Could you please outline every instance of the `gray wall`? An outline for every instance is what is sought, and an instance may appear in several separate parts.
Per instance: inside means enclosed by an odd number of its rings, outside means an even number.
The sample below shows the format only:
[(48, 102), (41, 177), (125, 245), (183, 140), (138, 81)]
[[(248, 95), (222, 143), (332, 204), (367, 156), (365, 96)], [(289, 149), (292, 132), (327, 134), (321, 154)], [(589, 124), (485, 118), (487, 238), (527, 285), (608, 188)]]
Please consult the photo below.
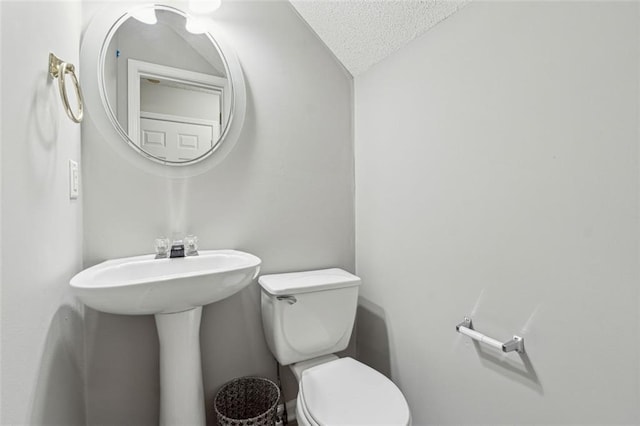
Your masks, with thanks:
[[(351, 113), (352, 80), (286, 2), (225, 2), (214, 17), (236, 50), (245, 73), (248, 95), (247, 117), (240, 139), (225, 161), (211, 171), (190, 179), (170, 180), (141, 172), (114, 153), (91, 122), (92, 110), (83, 126), (84, 232), (84, 256), (86, 267), (106, 259), (152, 252), (154, 237), (180, 230), (198, 235), (203, 249), (234, 248), (254, 253), (263, 259), (263, 274), (336, 266), (354, 271), (354, 182)], [(88, 416), (89, 424), (158, 424), (158, 345), (153, 316), (128, 317), (104, 314), (87, 310), (86, 319)], [(205, 308), (201, 328), (204, 382), (209, 420), (213, 421), (210, 403), (220, 384), (236, 376), (256, 374), (274, 377), (276, 364), (267, 348), (262, 331), (258, 289), (256, 283), (235, 296)], [(289, 389), (289, 398), (295, 396), (296, 389)]]
[[(86, 425), (84, 400), (82, 307), (71, 296), (67, 282), (81, 267), (82, 220), (81, 200), (68, 200), (68, 159), (80, 160), (80, 127), (67, 118), (61, 104), (57, 84), (48, 77), (47, 63), (49, 51), (77, 65), (81, 23), (80, 3), (74, 2), (20, 2), (2, 1), (1, 5), (0, 55), (2, 59), (0, 133), (2, 152), (1, 172), (2, 236), (2, 281), (1, 322), (2, 350), (0, 424)], [(64, 31), (47, 31), (51, 24), (64, 22)]]
[[(391, 374), (408, 398), (415, 424), (606, 424), (639, 422), (638, 305), (638, 138), (639, 14), (637, 2), (474, 2), (355, 80), (356, 236), (357, 272), (363, 279), (362, 294), (369, 324), (358, 336), (359, 348), (386, 347)], [(526, 337), (527, 356), (501, 355), (456, 333), (454, 326), (470, 314), (478, 330), (505, 341), (516, 333)], [(384, 367), (383, 348), (368, 357)]]

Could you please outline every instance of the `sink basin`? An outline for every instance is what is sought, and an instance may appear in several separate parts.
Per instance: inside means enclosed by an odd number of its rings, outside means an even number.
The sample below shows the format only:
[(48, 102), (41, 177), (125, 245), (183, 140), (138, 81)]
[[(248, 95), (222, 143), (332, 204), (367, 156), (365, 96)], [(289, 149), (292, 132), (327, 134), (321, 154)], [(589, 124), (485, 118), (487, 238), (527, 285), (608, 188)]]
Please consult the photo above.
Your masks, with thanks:
[(184, 425), (205, 426), (206, 422), (200, 352), (199, 331), (203, 306), (230, 296), (244, 288), (257, 277), (262, 262), (259, 258), (248, 253), (232, 250), (203, 250), (198, 256), (170, 259), (156, 259), (153, 254), (106, 261), (80, 272), (70, 282), (73, 292), (87, 305), (102, 312), (130, 315), (154, 314), (158, 334), (160, 354), (160, 409), (159, 422), (161, 426)]
[(70, 282), (73, 291), (85, 304), (97, 310), (109, 313), (134, 315), (147, 314), (162, 314), (180, 312), (215, 302), (236, 293), (254, 280), (259, 272), (261, 260), (252, 254), (233, 250), (202, 250), (197, 256), (169, 259), (155, 259), (155, 255), (146, 255), (106, 261), (80, 272)]

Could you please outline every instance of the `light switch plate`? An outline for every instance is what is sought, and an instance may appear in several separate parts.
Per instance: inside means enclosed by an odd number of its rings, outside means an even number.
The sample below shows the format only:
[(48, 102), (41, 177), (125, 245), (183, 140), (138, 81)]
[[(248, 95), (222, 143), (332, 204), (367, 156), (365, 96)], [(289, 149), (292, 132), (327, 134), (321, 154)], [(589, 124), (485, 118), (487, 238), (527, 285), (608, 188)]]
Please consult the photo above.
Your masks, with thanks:
[(79, 195), (79, 174), (78, 163), (72, 160), (69, 160), (69, 199), (77, 199)]

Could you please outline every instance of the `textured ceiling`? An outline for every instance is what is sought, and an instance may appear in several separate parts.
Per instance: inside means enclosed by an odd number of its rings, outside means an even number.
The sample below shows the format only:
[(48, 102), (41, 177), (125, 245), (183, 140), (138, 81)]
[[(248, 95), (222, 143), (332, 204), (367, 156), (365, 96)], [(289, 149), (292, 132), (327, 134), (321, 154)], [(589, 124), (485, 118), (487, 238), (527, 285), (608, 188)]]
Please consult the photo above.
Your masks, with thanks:
[(363, 72), (461, 8), (468, 0), (455, 1), (451, 0), (290, 0), (294, 7), (351, 74), (355, 76)]

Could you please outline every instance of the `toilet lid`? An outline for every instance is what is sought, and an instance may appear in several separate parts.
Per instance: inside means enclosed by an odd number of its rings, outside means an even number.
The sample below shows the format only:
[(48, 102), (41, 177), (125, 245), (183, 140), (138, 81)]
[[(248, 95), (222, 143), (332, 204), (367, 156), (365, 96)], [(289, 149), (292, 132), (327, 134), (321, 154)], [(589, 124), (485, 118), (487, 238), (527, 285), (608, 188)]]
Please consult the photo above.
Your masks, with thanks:
[(302, 377), (300, 385), (300, 391), (306, 410), (315, 422), (324, 425), (336, 425), (340, 424), (359, 425), (408, 425), (410, 420), (410, 412), (404, 396), (394, 383), (377, 371), (351, 358), (342, 358), (304, 371)]

